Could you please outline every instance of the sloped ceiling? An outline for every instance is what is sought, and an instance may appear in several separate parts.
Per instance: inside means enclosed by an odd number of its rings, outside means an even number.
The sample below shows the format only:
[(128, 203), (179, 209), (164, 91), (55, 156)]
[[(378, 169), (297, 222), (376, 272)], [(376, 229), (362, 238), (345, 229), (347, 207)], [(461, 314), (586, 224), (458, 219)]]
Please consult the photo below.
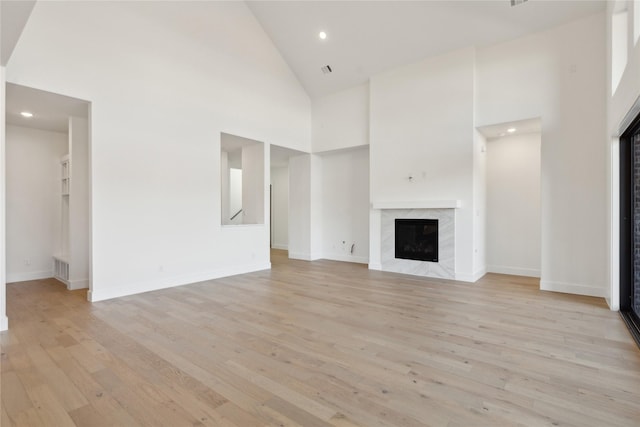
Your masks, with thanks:
[[(606, 10), (606, 2), (590, 0), (532, 0), (512, 8), (509, 0), (444, 1), (432, 0), (428, 1), (251, 1), (247, 3), (259, 22), (277, 47), (311, 97), (318, 97), (366, 82), (372, 75), (431, 56), (474, 45), (482, 46), (512, 39)], [(321, 67), (329, 64), (334, 72), (323, 75)], [(318, 35), (321, 30), (327, 33), (326, 40), (320, 40)]]
[(26, 0), (16, 1), (0, 0), (0, 65), (5, 67), (9, 59), (27, 21), (36, 2), (35, 0)]

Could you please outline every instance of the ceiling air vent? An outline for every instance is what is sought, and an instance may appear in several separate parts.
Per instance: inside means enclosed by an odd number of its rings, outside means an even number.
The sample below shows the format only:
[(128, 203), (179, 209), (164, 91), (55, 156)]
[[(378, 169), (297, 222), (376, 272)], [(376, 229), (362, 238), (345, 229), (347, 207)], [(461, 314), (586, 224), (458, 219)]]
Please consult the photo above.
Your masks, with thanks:
[(529, 0), (510, 0), (510, 3), (512, 7), (515, 6), (522, 4), (528, 1)]
[(324, 65), (326, 66), (321, 67), (323, 74), (328, 74), (332, 73), (332, 68), (328, 65)]

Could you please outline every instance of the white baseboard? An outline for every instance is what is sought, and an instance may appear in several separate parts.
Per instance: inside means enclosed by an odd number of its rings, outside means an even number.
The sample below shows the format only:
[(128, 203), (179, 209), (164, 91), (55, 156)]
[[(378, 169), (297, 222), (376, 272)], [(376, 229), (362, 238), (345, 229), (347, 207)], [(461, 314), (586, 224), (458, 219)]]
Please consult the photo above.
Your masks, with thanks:
[(7, 274), (6, 278), (6, 282), (10, 283), (27, 281), (44, 279), (53, 277), (53, 270), (44, 270), (42, 271), (29, 272), (19, 273), (13, 273)]
[(88, 292), (87, 297), (89, 301), (94, 302), (131, 295), (185, 285), (210, 280), (241, 274), (270, 269), (271, 263), (256, 264), (228, 267), (211, 271), (164, 278), (120, 285), (116, 287), (105, 289), (95, 289), (95, 282), (94, 288)]
[(536, 269), (517, 267), (504, 266), (494, 265), (487, 265), (487, 272), (492, 273), (522, 276), (533, 277), (540, 278), (540, 270)]
[(610, 310), (613, 311), (620, 311), (619, 302), (612, 302), (611, 298), (610, 297), (606, 297), (605, 300), (608, 305)]
[(321, 254), (315, 253), (297, 252), (293, 252), (289, 251), (289, 258), (292, 259), (311, 261), (317, 260), (322, 258)]
[(291, 259), (301, 260), (310, 261), (312, 260), (310, 255), (309, 253), (295, 252), (289, 251), (288, 257)]
[(0, 319), (0, 331), (4, 331), (8, 330), (8, 320), (7, 316), (1, 316)]
[(70, 280), (68, 284), (67, 285), (67, 289), (70, 290), (88, 289), (89, 287), (89, 280), (87, 279), (83, 279), (79, 280)]
[(288, 245), (284, 244), (272, 244), (271, 247), (273, 249), (284, 250), (288, 250)]
[(556, 282), (541, 280), (540, 285), (541, 290), (565, 293), (589, 296), (600, 297), (604, 298), (608, 296), (609, 290), (604, 288), (563, 282)]
[(340, 254), (325, 254), (324, 259), (346, 262), (366, 264), (369, 262), (368, 257), (357, 256)]
[(474, 282), (478, 281), (479, 280), (487, 274), (487, 272), (486, 268), (482, 268), (484, 269), (479, 270), (474, 273)]
[(368, 266), (369, 269), (372, 270), (382, 271), (382, 265), (378, 263), (369, 263)]
[(484, 276), (486, 273), (486, 269), (481, 269), (471, 274), (465, 273), (460, 273), (456, 272), (455, 275), (455, 280), (457, 281), (461, 281), (465, 282), (474, 283)]

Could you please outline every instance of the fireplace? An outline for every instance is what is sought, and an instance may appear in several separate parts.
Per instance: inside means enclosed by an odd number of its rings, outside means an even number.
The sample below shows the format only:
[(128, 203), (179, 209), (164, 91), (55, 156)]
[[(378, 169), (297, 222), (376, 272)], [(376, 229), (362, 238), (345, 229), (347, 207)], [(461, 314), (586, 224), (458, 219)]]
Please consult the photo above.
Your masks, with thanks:
[(401, 219), (397, 218), (395, 221), (395, 258), (433, 262), (438, 262), (438, 219)]
[[(446, 204), (443, 208), (413, 206), (409, 204), (408, 208), (404, 208), (402, 204), (395, 204), (399, 207), (382, 207), (380, 214), (380, 270), (385, 271), (427, 277), (447, 279), (455, 279), (455, 214), (456, 208)], [(437, 251), (432, 258), (438, 261), (431, 261), (397, 258), (396, 253), (396, 226), (396, 220), (408, 220), (412, 221), (423, 220), (437, 221), (437, 245), (433, 246)], [(424, 232), (424, 226), (420, 231)]]

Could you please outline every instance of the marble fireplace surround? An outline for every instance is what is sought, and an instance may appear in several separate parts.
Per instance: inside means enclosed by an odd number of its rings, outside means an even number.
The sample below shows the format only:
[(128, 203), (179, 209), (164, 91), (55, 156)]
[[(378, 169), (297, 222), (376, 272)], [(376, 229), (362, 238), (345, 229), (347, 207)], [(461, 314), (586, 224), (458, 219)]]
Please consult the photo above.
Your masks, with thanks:
[[(444, 200), (442, 201), (405, 202), (381, 202), (372, 204), (372, 208), (381, 210), (381, 270), (386, 271), (429, 277), (451, 279), (455, 279), (455, 209), (461, 207), (461, 202), (457, 200)], [(395, 259), (395, 218), (410, 219), (438, 219), (439, 249), (438, 263), (424, 261), (401, 259)]]

